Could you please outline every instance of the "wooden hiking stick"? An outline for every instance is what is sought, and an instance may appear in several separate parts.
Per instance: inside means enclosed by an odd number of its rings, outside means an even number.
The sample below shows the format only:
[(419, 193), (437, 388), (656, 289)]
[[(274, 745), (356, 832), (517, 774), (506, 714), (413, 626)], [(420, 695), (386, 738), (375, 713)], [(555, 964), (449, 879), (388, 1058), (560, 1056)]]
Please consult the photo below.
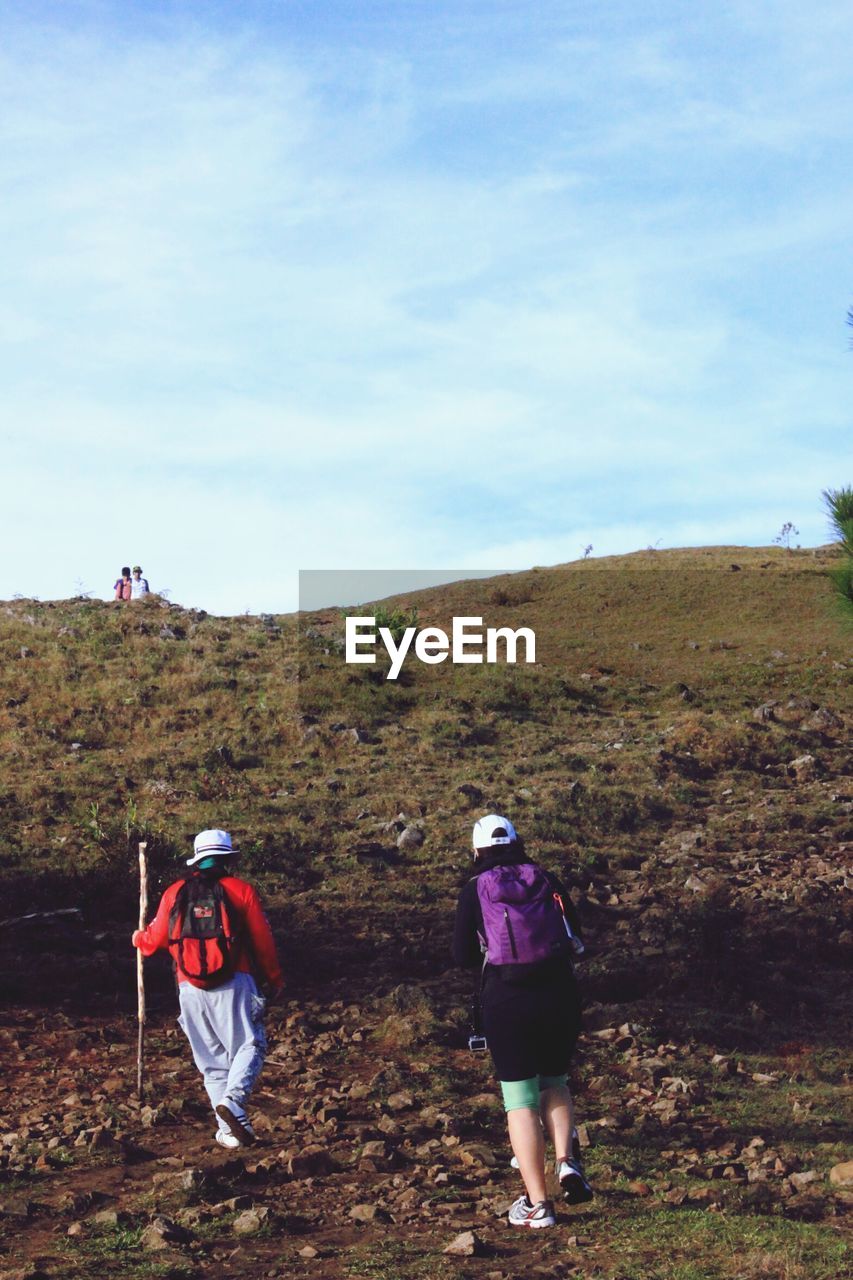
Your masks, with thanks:
[[(137, 1077), (137, 1094), (141, 1103), (143, 1096), (144, 1033), (146, 1016), (144, 980), (144, 957), (142, 951), (137, 949), (138, 1028)], [(138, 847), (139, 853), (140, 890), (139, 914), (139, 930), (145, 929), (148, 907), (147, 842), (140, 842)]]

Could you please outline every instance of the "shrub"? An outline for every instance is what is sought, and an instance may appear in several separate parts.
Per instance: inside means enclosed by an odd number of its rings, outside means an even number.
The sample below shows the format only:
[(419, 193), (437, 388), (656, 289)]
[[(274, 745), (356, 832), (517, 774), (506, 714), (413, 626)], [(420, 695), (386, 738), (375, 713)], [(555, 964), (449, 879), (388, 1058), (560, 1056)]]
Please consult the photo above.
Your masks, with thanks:
[(832, 528), (837, 537), (846, 558), (841, 565), (830, 570), (829, 576), (836, 590), (837, 596), (848, 615), (853, 612), (853, 487), (848, 486), (835, 490), (827, 489), (821, 492)]

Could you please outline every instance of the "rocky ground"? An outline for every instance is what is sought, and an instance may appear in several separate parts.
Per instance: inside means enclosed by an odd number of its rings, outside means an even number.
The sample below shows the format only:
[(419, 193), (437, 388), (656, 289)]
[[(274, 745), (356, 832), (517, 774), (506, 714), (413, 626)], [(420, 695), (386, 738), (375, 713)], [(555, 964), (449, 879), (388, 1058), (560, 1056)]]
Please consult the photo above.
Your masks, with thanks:
[[(480, 1063), (458, 1048), (414, 1058), (376, 1046), (369, 1013), (358, 1005), (312, 1003), (282, 1009), (273, 1021), (272, 1050), (256, 1098), (258, 1143), (236, 1155), (212, 1144), (212, 1126), (180, 1034), (161, 1019), (150, 1028), (146, 1100), (141, 1106), (133, 1094), (135, 1038), (131, 1021), (21, 1015), (4, 1028), (6, 1121), (2, 1158), (10, 1185), (3, 1195), (6, 1275), (219, 1275), (233, 1276), (457, 1274), (493, 1277), (632, 1274), (609, 1266), (625, 1250), (620, 1231), (640, 1213), (676, 1227), (681, 1213), (690, 1238), (696, 1233), (696, 1211), (726, 1220), (755, 1214), (824, 1225), (832, 1237), (853, 1198), (853, 1163), (837, 1158), (844, 1129), (831, 1108), (831, 1087), (819, 1113), (801, 1067), (770, 1071), (695, 1044), (651, 1044), (639, 1025), (628, 1023), (591, 1032), (580, 1069), (580, 1135), (598, 1194), (591, 1206), (562, 1210), (556, 1230), (519, 1237), (506, 1226), (505, 1212), (517, 1189), (496, 1101)], [(795, 1116), (805, 1108), (814, 1140), (807, 1146), (786, 1136), (775, 1141), (727, 1122), (725, 1099), (756, 1092), (773, 1096)], [(646, 1274), (666, 1274), (656, 1262)], [(608, 1021), (601, 1007), (592, 1021)]]
[[(850, 1091), (853, 801), (849, 746), (849, 638), (828, 606), (827, 554), (797, 556), (770, 549), (699, 548), (568, 571), (546, 570), (422, 594), (421, 620), (445, 625), (453, 612), (536, 626), (542, 656), (534, 671), (417, 671), (397, 687), (343, 670), (328, 639), (337, 622), (322, 617), (300, 651), (293, 618), (218, 619), (153, 600), (136, 612), (89, 601), (9, 602), (0, 613), (0, 1122), (0, 1276), (431, 1278), (597, 1277), (601, 1280), (839, 1280), (850, 1273), (848, 1214), (853, 1198)], [(570, 884), (589, 946), (581, 971), (586, 1023), (573, 1074), (582, 1146), (597, 1197), (584, 1208), (561, 1206), (555, 1230), (511, 1231), (505, 1210), (520, 1191), (488, 1062), (465, 1050), (471, 979), (449, 968), (449, 936), (474, 816), (509, 811), (535, 855)], [(235, 1155), (217, 1147), (200, 1082), (179, 1029), (167, 964), (148, 961), (147, 1091), (136, 1100), (135, 971), (128, 939), (135, 922), (136, 841), (148, 841), (154, 897), (175, 875), (195, 831), (214, 824), (233, 829), (244, 850), (243, 873), (260, 884), (283, 955), (288, 992), (269, 1017), (270, 1054), (255, 1097), (258, 1144)]]
[[(213, 1124), (182, 1035), (173, 1023), (173, 996), (156, 961), (151, 973), (153, 1011), (147, 1034), (145, 1099), (135, 1098), (136, 1024), (130, 1008), (99, 1017), (83, 1012), (72, 976), (54, 978), (63, 1009), (17, 1007), (2, 1019), (2, 1276), (323, 1276), (479, 1276), (503, 1280), (522, 1275), (831, 1277), (845, 1275), (843, 1217), (853, 1203), (853, 1164), (849, 1147), (849, 1077), (842, 1047), (850, 1015), (832, 974), (851, 937), (840, 935), (823, 949), (812, 927), (836, 928), (849, 870), (847, 846), (766, 863), (760, 854), (699, 857), (707, 826), (669, 835), (643, 866), (589, 875), (574, 891), (590, 943), (587, 1022), (574, 1076), (581, 1142), (597, 1194), (590, 1206), (560, 1209), (558, 1228), (542, 1233), (512, 1232), (505, 1213), (519, 1189), (488, 1064), (462, 1048), (469, 979), (452, 972), (383, 989), (370, 971), (322, 982), (297, 966), (287, 999), (270, 1013), (270, 1054), (255, 1098), (258, 1144), (234, 1155), (212, 1143)], [(728, 935), (748, 902), (750, 946), (712, 978), (708, 958), (694, 973), (692, 998), (681, 971), (695, 942), (724, 920)], [(776, 971), (771, 932), (790, 903), (788, 946), (800, 984), (768, 981)], [(631, 962), (647, 987), (646, 995), (613, 1002), (613, 973)], [(105, 991), (111, 966), (132, 974), (118, 937), (102, 939)], [(661, 1001), (660, 965), (668, 964), (670, 1000)], [(672, 920), (672, 899), (680, 893), (681, 931)], [(377, 955), (376, 974), (387, 973), (387, 960)]]

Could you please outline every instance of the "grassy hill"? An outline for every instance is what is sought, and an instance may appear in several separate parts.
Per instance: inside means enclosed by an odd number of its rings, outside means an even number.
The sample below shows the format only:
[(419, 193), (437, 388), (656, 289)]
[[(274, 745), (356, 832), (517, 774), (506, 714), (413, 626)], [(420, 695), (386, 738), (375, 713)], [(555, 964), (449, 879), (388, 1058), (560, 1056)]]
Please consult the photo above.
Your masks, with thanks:
[[(152, 962), (152, 1107), (177, 1088), (184, 1103), (149, 1126), (132, 1097), (134, 973), (127, 937), (135, 919), (137, 841), (150, 844), (153, 896), (175, 876), (198, 828), (223, 825), (239, 840), (243, 868), (266, 892), (291, 981), (267, 1077), (268, 1168), (232, 1170), (225, 1180), (272, 1214), (227, 1274), (510, 1276), (541, 1264), (544, 1274), (614, 1277), (836, 1277), (844, 1272), (840, 1219), (852, 1193), (827, 1178), (844, 1159), (851, 932), (844, 910), (853, 834), (849, 741), (851, 626), (838, 616), (826, 572), (835, 552), (726, 547), (638, 553), (433, 588), (404, 597), (423, 625), (449, 627), (453, 614), (536, 630), (536, 666), (431, 668), (410, 661), (394, 683), (382, 667), (346, 667), (340, 649), (342, 614), (218, 618), (152, 598), (137, 604), (17, 600), (0, 606), (0, 919), (77, 906), (82, 914), (0, 927), (0, 990), (12, 1007), (3, 1033), (19, 1055), (0, 1096), (10, 1137), (1, 1156), (31, 1230), (6, 1237), (10, 1263), (41, 1257), (49, 1275), (72, 1263), (80, 1275), (153, 1274), (138, 1237), (156, 1207), (184, 1216), (192, 1240), (168, 1255), (173, 1274), (202, 1275), (228, 1244), (229, 1210), (210, 1211), (221, 1158), (210, 1152), (189, 1053), (174, 1037), (167, 966)], [(591, 946), (583, 977), (588, 1025), (575, 1080), (598, 1199), (562, 1223), (581, 1242), (512, 1240), (496, 1214), (515, 1188), (486, 1066), (461, 1049), (470, 979), (449, 969), (448, 941), (456, 892), (468, 872), (471, 822), (490, 810), (508, 812), (535, 855), (570, 882)], [(46, 1221), (77, 1188), (115, 1196), (128, 1220), (104, 1230), (79, 1209), (80, 1233), (58, 1237)], [(152, 1190), (152, 1162), (184, 1149), (191, 1129), (202, 1180), (191, 1194)], [(440, 1247), (465, 1225), (483, 1237), (483, 1258), (445, 1259)], [(298, 1176), (292, 1158), (318, 1137), (334, 1166)], [(347, 1212), (360, 1201), (383, 1204), (393, 1222), (353, 1223)], [(79, 1141), (87, 1107), (101, 1116), (108, 1142)], [(385, 1143), (381, 1159), (362, 1155), (368, 1141)], [(394, 1109), (389, 1099), (409, 1090), (412, 1104)], [(31, 1101), (31, 1122), (21, 1125), (21, 1096)], [(306, 1235), (318, 1258), (301, 1258)]]

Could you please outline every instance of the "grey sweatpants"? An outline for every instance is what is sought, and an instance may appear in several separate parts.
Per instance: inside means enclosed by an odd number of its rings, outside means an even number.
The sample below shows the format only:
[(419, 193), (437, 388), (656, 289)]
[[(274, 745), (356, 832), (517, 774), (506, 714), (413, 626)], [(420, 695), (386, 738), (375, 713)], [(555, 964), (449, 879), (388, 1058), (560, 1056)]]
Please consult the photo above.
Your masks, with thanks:
[(225, 1102), (237, 1116), (244, 1117), (246, 1103), (263, 1064), (267, 1047), (263, 1018), (266, 1002), (260, 995), (252, 975), (238, 971), (230, 980), (212, 990), (202, 990), (186, 982), (179, 983), (180, 1014), (178, 1021), (189, 1041), (196, 1066), (203, 1075), (204, 1083), (213, 1108)]

